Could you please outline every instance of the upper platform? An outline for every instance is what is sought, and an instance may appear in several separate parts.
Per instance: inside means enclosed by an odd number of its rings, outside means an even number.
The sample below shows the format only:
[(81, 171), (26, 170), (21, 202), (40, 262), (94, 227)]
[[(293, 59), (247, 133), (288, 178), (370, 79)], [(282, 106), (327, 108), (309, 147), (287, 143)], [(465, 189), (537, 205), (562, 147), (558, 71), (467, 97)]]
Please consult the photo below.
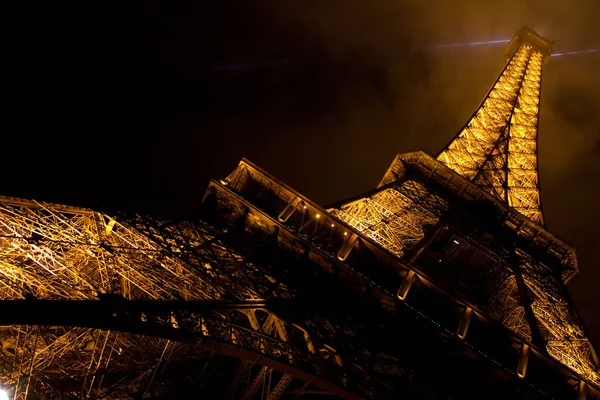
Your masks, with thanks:
[[(230, 225), (245, 219), (248, 232), (257, 230), (259, 238), (276, 237), (279, 246), (301, 258), (315, 262), (360, 292), (375, 295), (384, 307), (395, 308), (394, 297), (403, 300), (406, 296), (400, 291), (410, 275), (452, 303), (466, 306), (501, 330), (507, 335), (536, 348), (536, 358), (555, 361), (569, 369), (587, 377), (590, 387), (597, 387), (593, 351), (574, 308), (570, 307), (560, 280), (567, 281), (577, 270), (576, 256), (573, 248), (467, 179), (423, 152), (398, 155), (378, 188), (335, 205), (321, 207), (248, 161), (243, 159), (237, 168), (224, 180), (211, 182), (204, 202)], [(510, 246), (517, 248), (516, 255), (528, 279), (536, 279), (540, 276), (551, 276), (555, 306), (562, 313), (554, 312), (566, 321), (560, 325), (545, 314), (539, 317), (545, 322), (551, 321), (550, 328), (568, 326), (573, 342), (565, 345), (562, 335), (548, 334), (550, 345), (540, 344), (505, 321), (487, 301), (496, 297), (482, 297), (495, 285), (504, 285), (504, 277), (511, 269), (506, 266), (505, 251)], [(422, 224), (422, 239), (403, 235), (401, 230)], [(409, 300), (431, 305), (433, 300), (427, 294), (422, 297), (414, 292)], [(444, 318), (455, 314), (434, 307)], [(383, 201), (391, 199), (396, 194), (393, 206), (384, 207)], [(399, 248), (386, 245), (393, 239), (398, 239)], [(481, 274), (487, 276), (489, 271), (494, 279), (476, 279)], [(555, 379), (544, 373), (542, 380), (549, 383)], [(518, 326), (524, 325), (523, 316), (519, 314)], [(456, 274), (455, 280), (442, 278)], [(562, 352), (554, 351), (559, 344)], [(509, 301), (517, 295), (511, 292)], [(513, 317), (512, 308), (506, 314)]]
[(519, 47), (524, 43), (525, 43), (541, 51), (543, 55), (543, 61), (545, 62), (552, 54), (552, 41), (544, 37), (529, 27), (522, 27), (515, 35), (507, 46), (504, 53), (507, 61), (511, 58)]
[(476, 203), (486, 202), (492, 205), (497, 212), (505, 218), (505, 225), (513, 230), (517, 236), (524, 240), (529, 240), (542, 251), (552, 255), (559, 262), (555, 264), (560, 266), (560, 274), (565, 284), (579, 271), (575, 249), (564, 240), (560, 239), (540, 225), (535, 223), (505, 203), (463, 176), (422, 151), (418, 151), (397, 155), (379, 183), (378, 188), (386, 186), (403, 179), (410, 170), (413, 174), (418, 173), (422, 179), (430, 183), (436, 182), (462, 199)]

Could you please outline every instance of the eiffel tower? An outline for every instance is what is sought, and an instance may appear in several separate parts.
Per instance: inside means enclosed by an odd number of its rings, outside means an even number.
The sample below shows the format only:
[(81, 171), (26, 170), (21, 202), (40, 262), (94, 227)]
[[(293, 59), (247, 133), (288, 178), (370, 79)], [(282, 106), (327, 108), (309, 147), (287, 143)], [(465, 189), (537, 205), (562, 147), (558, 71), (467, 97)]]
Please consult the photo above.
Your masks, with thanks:
[(435, 158), (421, 151), (397, 155), (376, 189), (324, 208), (318, 205), (245, 159), (226, 179), (211, 181), (198, 213), (187, 220), (163, 220), (127, 213), (113, 215), (88, 209), (7, 197), (0, 198), (0, 385), (6, 399), (166, 399), (170, 398), (269, 399), (578, 399), (600, 399), (598, 358), (564, 285), (579, 271), (574, 248), (544, 228), (537, 172), (537, 133), (542, 65), (552, 53), (551, 42), (526, 27), (518, 32), (506, 49), (507, 63), (495, 84), (465, 126)]

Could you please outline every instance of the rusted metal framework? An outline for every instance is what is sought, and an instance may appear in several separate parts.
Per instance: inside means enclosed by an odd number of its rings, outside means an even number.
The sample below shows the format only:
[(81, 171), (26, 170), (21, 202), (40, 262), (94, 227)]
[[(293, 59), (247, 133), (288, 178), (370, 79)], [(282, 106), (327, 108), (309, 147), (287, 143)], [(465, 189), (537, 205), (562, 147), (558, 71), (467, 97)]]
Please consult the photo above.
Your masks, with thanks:
[(574, 249), (543, 228), (535, 168), (534, 139), (539, 93), (539, 73), (548, 42), (529, 31), (520, 31), (509, 47), (509, 64), (472, 121), (437, 159), (420, 152), (398, 155), (376, 189), (324, 209), (244, 159), (224, 180), (211, 182), (197, 214), (184, 221), (167, 221), (139, 215), (102, 213), (86, 209), (0, 196), (0, 387), (15, 399), (139, 399), (150, 398), (311, 399), (477, 398), (502, 399), (600, 399), (598, 360), (564, 285), (578, 270)]

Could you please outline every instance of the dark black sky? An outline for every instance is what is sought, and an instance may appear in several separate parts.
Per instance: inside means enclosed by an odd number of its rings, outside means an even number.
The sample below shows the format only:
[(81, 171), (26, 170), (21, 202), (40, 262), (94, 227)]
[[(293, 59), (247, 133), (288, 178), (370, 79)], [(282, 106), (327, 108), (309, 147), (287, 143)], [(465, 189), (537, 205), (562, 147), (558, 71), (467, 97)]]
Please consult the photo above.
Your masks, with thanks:
[[(244, 156), (316, 201), (325, 204), (373, 188), (395, 154), (421, 148), (433, 154), (441, 149), (472, 113), (503, 67), (503, 45), (456, 48), (431, 48), (437, 44), (510, 38), (520, 26), (529, 25), (555, 41), (555, 52), (600, 48), (600, 4), (597, 0), (484, 2), (476, 0), (442, 1), (230, 1), (154, 1), (131, 5), (90, 2), (55, 3), (36, 10), (32, 4), (15, 18), (16, 27), (8, 38), (17, 51), (7, 61), (16, 68), (4, 77), (11, 88), (4, 132), (2, 194), (93, 207), (129, 208), (162, 215), (181, 215), (196, 208), (210, 179), (226, 176)], [(577, 246), (581, 270), (568, 287), (596, 344), (600, 347), (600, 245), (598, 201), (600, 190), (600, 53), (551, 58), (544, 68), (539, 150), (543, 203), (548, 229)]]

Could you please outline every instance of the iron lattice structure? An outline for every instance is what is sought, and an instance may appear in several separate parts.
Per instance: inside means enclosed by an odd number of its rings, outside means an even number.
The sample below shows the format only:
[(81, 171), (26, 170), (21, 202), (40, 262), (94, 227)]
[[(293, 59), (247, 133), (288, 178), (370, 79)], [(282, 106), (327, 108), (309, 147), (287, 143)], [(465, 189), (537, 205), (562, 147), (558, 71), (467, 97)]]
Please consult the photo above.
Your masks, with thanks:
[(102, 399), (180, 398), (283, 399), (339, 398), (352, 399), (443, 399), (448, 398), (599, 399), (598, 361), (564, 285), (578, 270), (574, 249), (543, 228), (537, 179), (535, 145), (541, 66), (550, 44), (530, 31), (520, 31), (509, 46), (510, 59), (502, 75), (470, 123), (436, 159), (421, 152), (398, 155), (376, 189), (324, 209), (244, 159), (225, 180), (211, 182), (197, 214), (182, 222), (128, 214), (111, 215), (86, 209), (0, 196), (0, 381), (15, 399), (93, 398)]
[(437, 157), (442, 163), (483, 187), (495, 196), (537, 223), (544, 224), (541, 206), (537, 161), (537, 141), (542, 70), (542, 65), (552, 53), (551, 43), (532, 32), (526, 29), (519, 32), (508, 47), (506, 53), (508, 60), (506, 66), (496, 82), (472, 117), (452, 141)]
[[(1, 277), (5, 314), (2, 321), (22, 324), (2, 327), (1, 369), (4, 383), (14, 385), (14, 398), (129, 398), (174, 391), (175, 379), (154, 383), (158, 370), (164, 370), (167, 363), (201, 364), (216, 350), (224, 351), (223, 346), (236, 346), (232, 353), (243, 360), (226, 383), (232, 396), (244, 381), (248, 386), (240, 389), (240, 398), (253, 398), (260, 389), (266, 399), (278, 399), (293, 379), (290, 374), (273, 373), (273, 363), (305, 363), (308, 369), (326, 370), (322, 363), (333, 356), (322, 355), (314, 361), (315, 348), (303, 327), (285, 324), (260, 302), (252, 301), (270, 295), (271, 299), (293, 298), (294, 292), (265, 271), (254, 268), (248, 258), (235, 252), (218, 229), (205, 223), (169, 223), (133, 216), (120, 223), (104, 214), (85, 209), (0, 197), (0, 214), (2, 261)], [(271, 357), (255, 374), (251, 373), (255, 363), (247, 361), (244, 351)], [(203, 370), (193, 364), (193, 378), (200, 380)], [(332, 383), (320, 383), (326, 388)]]
[[(451, 142), (437, 155), (437, 160), (537, 224), (544, 225), (541, 205), (537, 164), (537, 141), (542, 65), (552, 53), (551, 43), (526, 28), (518, 32), (506, 49), (507, 63), (501, 74), (472, 117)], [(598, 369), (596, 356), (566, 292), (563, 282), (533, 256), (511, 243), (499, 253), (495, 252), (492, 256), (503, 264), (498, 274), (487, 278), (503, 282), (490, 293), (490, 302), (485, 306), (490, 314), (516, 333), (545, 347), (550, 355), (569, 367), (598, 381)], [(380, 184), (381, 188), (364, 196), (338, 203), (328, 210), (401, 258), (426, 236), (425, 228), (443, 220), (451, 205), (424, 188), (423, 184), (407, 178), (401, 157), (395, 160)], [(506, 263), (514, 265), (507, 270)]]

